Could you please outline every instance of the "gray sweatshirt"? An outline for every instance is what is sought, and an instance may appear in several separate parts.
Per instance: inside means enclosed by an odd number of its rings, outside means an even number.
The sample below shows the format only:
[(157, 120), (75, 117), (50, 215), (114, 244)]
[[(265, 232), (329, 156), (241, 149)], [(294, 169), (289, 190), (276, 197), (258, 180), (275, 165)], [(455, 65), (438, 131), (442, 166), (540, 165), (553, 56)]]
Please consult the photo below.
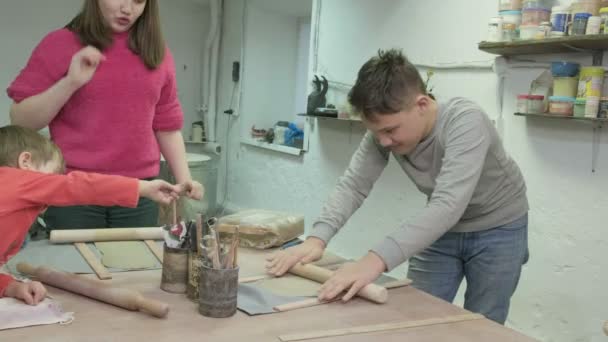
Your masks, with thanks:
[[(502, 143), (492, 122), (478, 105), (466, 99), (456, 98), (439, 105), (436, 123), (431, 132), (409, 155), (392, 155), (421, 192), (427, 195), (427, 204), (415, 218), (399, 227), (372, 250), (382, 258), (389, 271), (429, 246), (447, 232), (470, 232), (491, 229), (511, 222), (525, 215), (528, 210), (525, 181), (517, 165), (505, 151)], [(368, 130), (353, 157), (347, 169), (322, 209), (320, 217), (313, 225), (311, 236), (318, 237), (327, 243), (361, 205), (388, 163), (390, 151), (379, 144)]]

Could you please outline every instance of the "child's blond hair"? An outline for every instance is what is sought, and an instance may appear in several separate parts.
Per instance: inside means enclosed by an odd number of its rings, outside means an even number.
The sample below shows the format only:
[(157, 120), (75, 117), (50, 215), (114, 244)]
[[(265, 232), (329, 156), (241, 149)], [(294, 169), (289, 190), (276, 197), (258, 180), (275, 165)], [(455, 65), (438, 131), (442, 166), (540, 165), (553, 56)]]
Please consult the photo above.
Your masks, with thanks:
[(12, 125), (0, 127), (0, 167), (4, 166), (9, 167), (18, 167), (20, 154), (24, 152), (29, 152), (32, 157), (32, 161), (35, 165), (40, 166), (52, 161), (57, 161), (59, 165), (58, 173), (64, 172), (64, 162), (62, 154), (59, 148), (52, 141), (33, 130), (28, 128)]

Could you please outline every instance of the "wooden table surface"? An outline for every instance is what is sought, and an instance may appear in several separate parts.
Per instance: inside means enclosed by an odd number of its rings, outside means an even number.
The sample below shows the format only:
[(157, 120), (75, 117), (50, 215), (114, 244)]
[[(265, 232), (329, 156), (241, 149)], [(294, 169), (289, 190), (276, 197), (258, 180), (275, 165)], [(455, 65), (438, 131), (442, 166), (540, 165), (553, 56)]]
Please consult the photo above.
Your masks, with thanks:
[[(114, 273), (111, 283), (115, 286), (139, 290), (144, 296), (170, 303), (171, 310), (167, 318), (159, 319), (140, 312), (129, 311), (48, 286), (50, 295), (61, 303), (65, 311), (75, 311), (75, 321), (68, 325), (51, 325), (0, 331), (0, 341), (125, 341), (138, 340), (143, 342), (154, 341), (278, 341), (280, 335), (384, 323), (429, 319), (469, 313), (465, 310), (410, 287), (389, 290), (389, 303), (378, 305), (357, 298), (345, 304), (338, 302), (288, 312), (251, 317), (239, 311), (232, 318), (216, 319), (202, 317), (197, 310), (197, 305), (182, 295), (170, 294), (159, 289), (160, 270)], [(531, 342), (535, 340), (486, 319), (479, 320), (364, 334), (308, 340), (312, 342), (365, 341), (394, 341), (507, 342)], [(263, 253), (243, 251), (239, 256), (243, 276), (259, 274), (263, 269), (262, 263)]]

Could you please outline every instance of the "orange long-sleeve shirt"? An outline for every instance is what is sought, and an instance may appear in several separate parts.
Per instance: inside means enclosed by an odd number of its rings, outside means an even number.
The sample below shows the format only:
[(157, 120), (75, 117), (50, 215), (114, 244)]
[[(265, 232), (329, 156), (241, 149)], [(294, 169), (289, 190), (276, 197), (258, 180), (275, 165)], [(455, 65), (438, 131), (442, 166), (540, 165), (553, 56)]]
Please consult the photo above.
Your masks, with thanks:
[[(40, 213), (48, 206), (90, 205), (136, 207), (139, 199), (139, 188), (137, 179), (118, 176), (114, 176), (74, 171), (67, 175), (47, 174), (8, 167), (0, 167), (0, 266), (4, 264), (19, 251), (30, 227)], [(0, 297), (4, 297), (4, 291), (13, 278), (6, 274), (0, 274)]]

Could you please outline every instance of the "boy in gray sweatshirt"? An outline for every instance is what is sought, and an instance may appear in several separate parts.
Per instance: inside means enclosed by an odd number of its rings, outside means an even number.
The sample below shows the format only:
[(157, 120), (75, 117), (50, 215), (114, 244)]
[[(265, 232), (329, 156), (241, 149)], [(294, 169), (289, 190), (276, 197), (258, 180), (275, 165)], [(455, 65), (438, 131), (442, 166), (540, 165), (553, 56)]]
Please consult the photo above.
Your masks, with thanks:
[(455, 98), (439, 105), (426, 93), (425, 86), (417, 70), (399, 50), (388, 50), (369, 60), (360, 70), (356, 83), (349, 94), (349, 103), (359, 112), (367, 131), (348, 168), (327, 201), (318, 220), (314, 223), (312, 232), (303, 244), (277, 253), (269, 258), (267, 267), (270, 274), (281, 275), (297, 262), (310, 262), (320, 258), (329, 241), (361, 205), (386, 166), (391, 155), (421, 192), (427, 195), (427, 204), (414, 219), (403, 224), (359, 260), (340, 269), (320, 288), (319, 299), (328, 300), (347, 290), (342, 300), (348, 300), (364, 286), (375, 280), (381, 273), (409, 260), (408, 276), (417, 288), (450, 302), (454, 299), (462, 279), (466, 277), (465, 309), (482, 314), (503, 325), (507, 317), (510, 299), (517, 286), (522, 266), (528, 259), (527, 232), (527, 216), (528, 206), (525, 183), (519, 168), (506, 152), (491, 121), (479, 106), (465, 98)]

